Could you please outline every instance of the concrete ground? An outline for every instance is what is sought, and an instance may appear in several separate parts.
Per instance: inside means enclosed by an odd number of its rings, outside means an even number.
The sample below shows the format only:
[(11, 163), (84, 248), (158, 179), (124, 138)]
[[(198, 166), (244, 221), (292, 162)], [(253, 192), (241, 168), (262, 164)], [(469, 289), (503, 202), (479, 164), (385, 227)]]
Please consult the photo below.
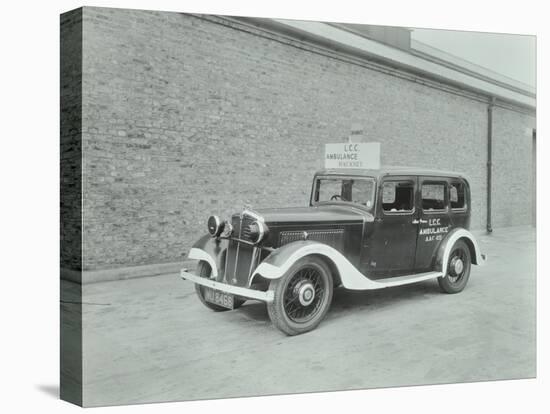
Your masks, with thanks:
[(490, 260), (485, 267), (473, 266), (469, 284), (461, 294), (453, 295), (440, 293), (436, 280), (383, 290), (358, 292), (337, 289), (327, 318), (315, 331), (297, 337), (286, 337), (272, 326), (264, 304), (251, 301), (236, 311), (214, 313), (199, 303), (191, 283), (180, 280), (177, 274), (86, 285), (83, 290), (84, 405), (89, 406), (320, 391), (534, 377), (536, 372), (535, 313), (535, 234), (532, 228), (497, 229), (492, 236), (480, 236), (478, 241)]

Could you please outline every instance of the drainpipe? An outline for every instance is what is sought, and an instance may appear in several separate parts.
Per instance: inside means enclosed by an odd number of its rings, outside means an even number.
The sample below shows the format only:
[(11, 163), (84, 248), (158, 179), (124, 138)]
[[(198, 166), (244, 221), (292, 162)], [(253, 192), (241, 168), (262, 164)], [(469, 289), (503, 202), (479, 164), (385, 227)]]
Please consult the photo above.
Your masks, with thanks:
[(493, 97), (490, 102), (488, 106), (488, 118), (487, 141), (487, 220), (486, 229), (488, 234), (492, 233), (493, 229), (492, 228), (492, 151), (493, 129), (493, 109), (495, 102), (495, 98)]

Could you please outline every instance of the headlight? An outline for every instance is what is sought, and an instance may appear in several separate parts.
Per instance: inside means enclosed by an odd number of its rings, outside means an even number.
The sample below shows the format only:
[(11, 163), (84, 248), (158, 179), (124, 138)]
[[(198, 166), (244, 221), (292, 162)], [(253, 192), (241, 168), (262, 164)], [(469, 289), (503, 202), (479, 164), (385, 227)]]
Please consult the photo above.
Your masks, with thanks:
[(260, 221), (256, 220), (256, 221), (249, 225), (249, 236), (251, 241), (256, 244), (260, 242), (264, 239), (267, 234), (269, 229), (268, 228), (266, 224)]
[(218, 216), (213, 215), (208, 218), (207, 225), (208, 231), (212, 237), (219, 237), (219, 236), (223, 230), (223, 224), (220, 220)]

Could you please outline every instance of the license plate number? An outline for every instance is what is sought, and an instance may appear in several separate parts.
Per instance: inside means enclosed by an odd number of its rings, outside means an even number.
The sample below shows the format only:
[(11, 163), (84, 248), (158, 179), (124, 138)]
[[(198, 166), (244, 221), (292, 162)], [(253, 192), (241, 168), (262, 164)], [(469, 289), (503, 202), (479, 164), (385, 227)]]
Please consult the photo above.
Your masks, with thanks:
[(203, 287), (204, 296), (205, 300), (211, 303), (224, 307), (228, 309), (234, 309), (234, 300), (233, 295), (207, 287)]

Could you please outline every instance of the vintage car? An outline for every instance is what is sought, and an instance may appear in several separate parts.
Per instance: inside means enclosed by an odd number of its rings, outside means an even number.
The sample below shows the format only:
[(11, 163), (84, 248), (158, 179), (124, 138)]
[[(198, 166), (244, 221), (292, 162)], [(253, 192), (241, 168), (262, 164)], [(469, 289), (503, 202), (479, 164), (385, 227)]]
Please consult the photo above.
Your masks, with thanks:
[(194, 283), (198, 297), (208, 308), (218, 311), (237, 308), (250, 298), (266, 302), (270, 318), (276, 327), (288, 335), (302, 334), (317, 327), (328, 311), (335, 287), (357, 290), (377, 289), (436, 279), (443, 293), (457, 293), (463, 290), (469, 278), (472, 263), (480, 266), (485, 260), (473, 235), (469, 232), (471, 205), (469, 182), (459, 173), (394, 167), (375, 170), (341, 169), (318, 171), (314, 176), (309, 206), (305, 207), (254, 210), (247, 208), (225, 221), (213, 215), (207, 220), (208, 233), (194, 244), (187, 257), (199, 261), (195, 274), (182, 269), (181, 277)]

